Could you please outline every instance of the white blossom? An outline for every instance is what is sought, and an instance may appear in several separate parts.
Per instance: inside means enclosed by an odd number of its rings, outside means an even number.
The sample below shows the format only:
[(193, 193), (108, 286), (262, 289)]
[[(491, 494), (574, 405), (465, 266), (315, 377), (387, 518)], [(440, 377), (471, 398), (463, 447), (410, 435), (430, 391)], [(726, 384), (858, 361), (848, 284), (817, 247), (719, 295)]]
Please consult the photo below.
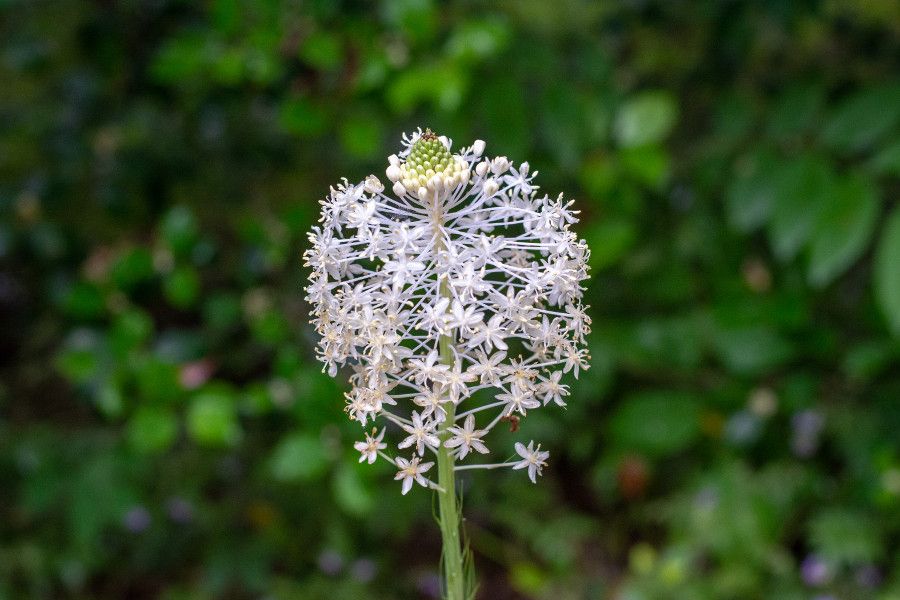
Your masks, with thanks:
[(473, 450), (485, 455), (489, 452), (487, 448), (480, 438), (486, 434), (487, 430), (475, 430), (475, 419), (473, 414), (469, 414), (466, 418), (462, 427), (454, 426), (448, 429), (451, 435), (450, 439), (445, 442), (445, 447), (450, 448), (459, 448), (456, 457), (462, 459)]
[(546, 465), (546, 460), (549, 456), (549, 451), (540, 451), (540, 443), (536, 449), (533, 446), (534, 442), (530, 441), (527, 447), (518, 442), (515, 445), (515, 450), (522, 459), (511, 467), (515, 470), (527, 468), (529, 477), (532, 482), (536, 484), (536, 475), (541, 475), (542, 468)]
[(411, 489), (414, 481), (427, 488), (430, 482), (422, 475), (426, 472), (433, 466), (434, 462), (420, 463), (419, 456), (415, 456), (409, 461), (401, 457), (396, 458), (396, 466), (400, 469), (395, 476), (395, 480), (402, 480), (402, 487), (401, 492), (404, 496)]
[(430, 421), (423, 423), (421, 416), (416, 412), (412, 412), (412, 425), (403, 424), (402, 427), (409, 435), (402, 441), (398, 444), (398, 448), (405, 448), (414, 446), (419, 456), (424, 456), (425, 445), (435, 448), (439, 446), (440, 442), (438, 438), (434, 433), (434, 422)]
[[(582, 301), (590, 249), (570, 228), (579, 220), (570, 200), (541, 195), (529, 163), (515, 164), (505, 157), (484, 157), (485, 143), (479, 140), (453, 154), (451, 140), (419, 130), (403, 137), (403, 149), (389, 158), (385, 176), (393, 185), (387, 187), (373, 174), (357, 185), (342, 179), (322, 202), (320, 222), (308, 233), (311, 246), (303, 255), (312, 272), (305, 296), (319, 337), (317, 355), (330, 375), (336, 376), (341, 366), (351, 369), (345, 412), (365, 427), (370, 420), (385, 420), (401, 434), (395, 448), (414, 453), (410, 458), (392, 455), (383, 428), (354, 444), (364, 462), (374, 462), (379, 453), (396, 464), (404, 495), (415, 482), (427, 487), (434, 485), (423, 476), (433, 463), (420, 463), (427, 453), (450, 447), (458, 462), (489, 451), (482, 438), (513, 413), (525, 418), (528, 412), (551, 404), (564, 406), (569, 387), (561, 382), (567, 372), (577, 377), (590, 361), (584, 341), (591, 324)], [(459, 465), (463, 468), (526, 467), (533, 482), (549, 454), (516, 443), (521, 462)]]
[(377, 457), (378, 451), (387, 448), (387, 444), (382, 442), (386, 429), (382, 429), (380, 433), (376, 435), (376, 428), (373, 428), (371, 435), (367, 433), (365, 441), (354, 443), (354, 448), (361, 453), (360, 463), (366, 461), (370, 464), (374, 463)]
[(559, 406), (566, 406), (565, 402), (562, 398), (569, 395), (568, 386), (559, 383), (563, 374), (562, 371), (553, 371), (548, 378), (541, 376), (542, 382), (538, 385), (539, 394), (543, 399), (543, 404), (546, 406), (551, 400)]

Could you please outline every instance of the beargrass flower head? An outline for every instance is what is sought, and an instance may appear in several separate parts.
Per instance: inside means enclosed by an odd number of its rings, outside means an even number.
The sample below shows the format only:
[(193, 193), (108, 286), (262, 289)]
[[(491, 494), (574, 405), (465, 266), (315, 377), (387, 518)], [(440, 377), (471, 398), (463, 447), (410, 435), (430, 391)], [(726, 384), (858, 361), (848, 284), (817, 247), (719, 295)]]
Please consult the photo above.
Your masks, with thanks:
[[(541, 194), (527, 161), (516, 165), (503, 156), (484, 157), (485, 143), (480, 140), (454, 153), (449, 139), (419, 130), (403, 137), (403, 150), (387, 159), (388, 188), (375, 174), (354, 185), (345, 179), (322, 202), (321, 219), (308, 235), (312, 245), (303, 257), (312, 271), (306, 294), (319, 340), (317, 354), (332, 377), (345, 365), (352, 370), (345, 411), (367, 429), (364, 440), (355, 444), (361, 461), (372, 462), (379, 456), (395, 465), (404, 495), (415, 484), (437, 487), (428, 477), (432, 457), (445, 447), (457, 461), (477, 461), (492, 452), (488, 435), (497, 424), (518, 420), (549, 404), (564, 406), (569, 389), (562, 375), (589, 368), (585, 339), (591, 325), (582, 301), (590, 249), (570, 228), (578, 221), (572, 201)], [(461, 464), (455, 470), (479, 467), (525, 469), (533, 482), (550, 454), (531, 442), (494, 450), (501, 462)]]

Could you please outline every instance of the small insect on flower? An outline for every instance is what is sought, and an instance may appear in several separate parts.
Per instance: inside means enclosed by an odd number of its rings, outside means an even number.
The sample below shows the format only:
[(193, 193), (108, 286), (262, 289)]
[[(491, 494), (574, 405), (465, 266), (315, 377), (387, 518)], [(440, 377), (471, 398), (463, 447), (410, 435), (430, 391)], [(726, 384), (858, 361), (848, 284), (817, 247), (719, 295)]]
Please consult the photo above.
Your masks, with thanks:
[[(562, 379), (589, 367), (585, 337), (590, 331), (590, 320), (582, 301), (590, 249), (570, 228), (579, 220), (572, 201), (541, 195), (529, 163), (515, 164), (505, 157), (484, 158), (485, 143), (479, 140), (453, 153), (451, 141), (426, 129), (403, 137), (402, 151), (388, 158), (388, 188), (374, 174), (354, 185), (345, 179), (323, 200), (320, 221), (309, 234), (311, 245), (303, 257), (312, 270), (306, 296), (319, 339), (317, 354), (331, 377), (344, 365), (352, 370), (345, 412), (362, 425), (384, 419), (399, 434), (395, 449), (407, 452), (407, 458), (388, 451), (384, 427), (354, 444), (362, 462), (372, 463), (380, 456), (396, 465), (404, 494), (415, 484), (435, 487), (424, 475), (434, 463), (421, 461), (428, 455), (450, 456), (451, 464), (491, 453), (485, 438), (498, 423), (506, 422), (514, 433), (528, 412), (550, 406), (565, 406), (569, 389)], [(526, 470), (534, 482), (550, 454), (516, 443), (519, 462), (456, 465), (453, 469), (512, 467)]]

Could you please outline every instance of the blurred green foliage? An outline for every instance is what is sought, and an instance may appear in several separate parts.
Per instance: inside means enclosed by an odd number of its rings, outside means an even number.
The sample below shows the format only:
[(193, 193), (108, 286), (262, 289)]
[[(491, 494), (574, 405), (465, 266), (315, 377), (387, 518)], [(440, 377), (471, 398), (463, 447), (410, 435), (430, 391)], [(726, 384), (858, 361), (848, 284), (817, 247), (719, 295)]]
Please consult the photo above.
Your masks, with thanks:
[(107, 2), (6, 0), (0, 8), (0, 598), (348, 598), (433, 597), (439, 548), (428, 493), (401, 496), (386, 465), (358, 466), (350, 443), (362, 433), (342, 415), (341, 384), (322, 375), (312, 356), (299, 256), (323, 195), (336, 180), (381, 173), (403, 130), (427, 125), (463, 143), (483, 137), (490, 153), (532, 162), (546, 191), (566, 190), (583, 211), (579, 230), (592, 246), (593, 367), (577, 384), (568, 410), (530, 415), (521, 428), (552, 451), (551, 467), (536, 487), (518, 473), (466, 476), (465, 512), (485, 598), (750, 599), (900, 600), (900, 205), (900, 7), (893, 0), (634, 2), (419, 0), (350, 1), (168, 0)]

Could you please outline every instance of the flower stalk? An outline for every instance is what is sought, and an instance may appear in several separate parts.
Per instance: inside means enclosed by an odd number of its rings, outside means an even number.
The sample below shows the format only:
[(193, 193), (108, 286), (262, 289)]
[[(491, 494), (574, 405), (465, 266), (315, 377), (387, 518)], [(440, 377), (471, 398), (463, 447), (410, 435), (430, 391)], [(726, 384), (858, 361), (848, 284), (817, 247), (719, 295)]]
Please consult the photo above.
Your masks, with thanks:
[[(515, 460), (495, 463), (472, 458), (492, 454), (487, 435), (502, 422), (516, 423), (543, 406), (565, 406), (569, 388), (561, 378), (588, 368), (586, 340), (591, 324), (582, 301), (590, 251), (571, 228), (578, 220), (572, 201), (541, 195), (528, 162), (515, 165), (505, 157), (486, 158), (483, 140), (452, 153), (452, 141), (427, 130), (403, 136), (403, 151), (389, 157), (386, 172), (391, 191), (374, 174), (355, 185), (343, 179), (322, 202), (321, 222), (308, 234), (312, 246), (303, 254), (312, 271), (306, 295), (319, 339), (317, 354), (332, 377), (343, 367), (352, 368), (345, 412), (365, 428), (371, 422), (388, 422), (354, 444), (362, 462), (372, 463), (380, 457), (396, 467), (402, 495), (419, 486), (436, 491), (443, 544), (442, 562), (447, 599), (470, 600), (475, 588), (462, 535), (460, 503), (455, 478), (456, 470), (506, 468), (525, 471), (535, 483), (550, 455), (539, 444), (514, 442)], [(402, 436), (392, 452), (384, 435), (390, 429)]]
[[(462, 522), (460, 506), (456, 496), (455, 473), (455, 460), (446, 444), (451, 435), (449, 429), (455, 421), (455, 403), (447, 402), (446, 417), (438, 436), (441, 442), (437, 454), (438, 478), (438, 489), (439, 523), (442, 540), (442, 564), (443, 568), (446, 600), (465, 600), (465, 585), (464, 562), (461, 535)], [(449, 335), (442, 335), (439, 339), (439, 363), (450, 368), (455, 363), (452, 346), (453, 342)], [(440, 296), (446, 298), (450, 296), (448, 282), (445, 280), (440, 282)], [(442, 250), (443, 244), (439, 236), (438, 251)], [(437, 222), (435, 227), (440, 229), (441, 223)]]
[[(442, 561), (445, 587), (445, 599), (450, 600), (466, 600), (466, 581), (461, 533), (462, 520), (460, 506), (456, 496), (455, 473), (455, 461), (450, 451), (443, 443), (449, 439), (448, 425), (439, 433), (442, 444), (439, 448), (437, 458), (439, 491), (437, 489), (439, 512), (439, 522), (442, 539)], [(454, 408), (452, 404), (448, 409), (448, 417), (452, 420)]]

